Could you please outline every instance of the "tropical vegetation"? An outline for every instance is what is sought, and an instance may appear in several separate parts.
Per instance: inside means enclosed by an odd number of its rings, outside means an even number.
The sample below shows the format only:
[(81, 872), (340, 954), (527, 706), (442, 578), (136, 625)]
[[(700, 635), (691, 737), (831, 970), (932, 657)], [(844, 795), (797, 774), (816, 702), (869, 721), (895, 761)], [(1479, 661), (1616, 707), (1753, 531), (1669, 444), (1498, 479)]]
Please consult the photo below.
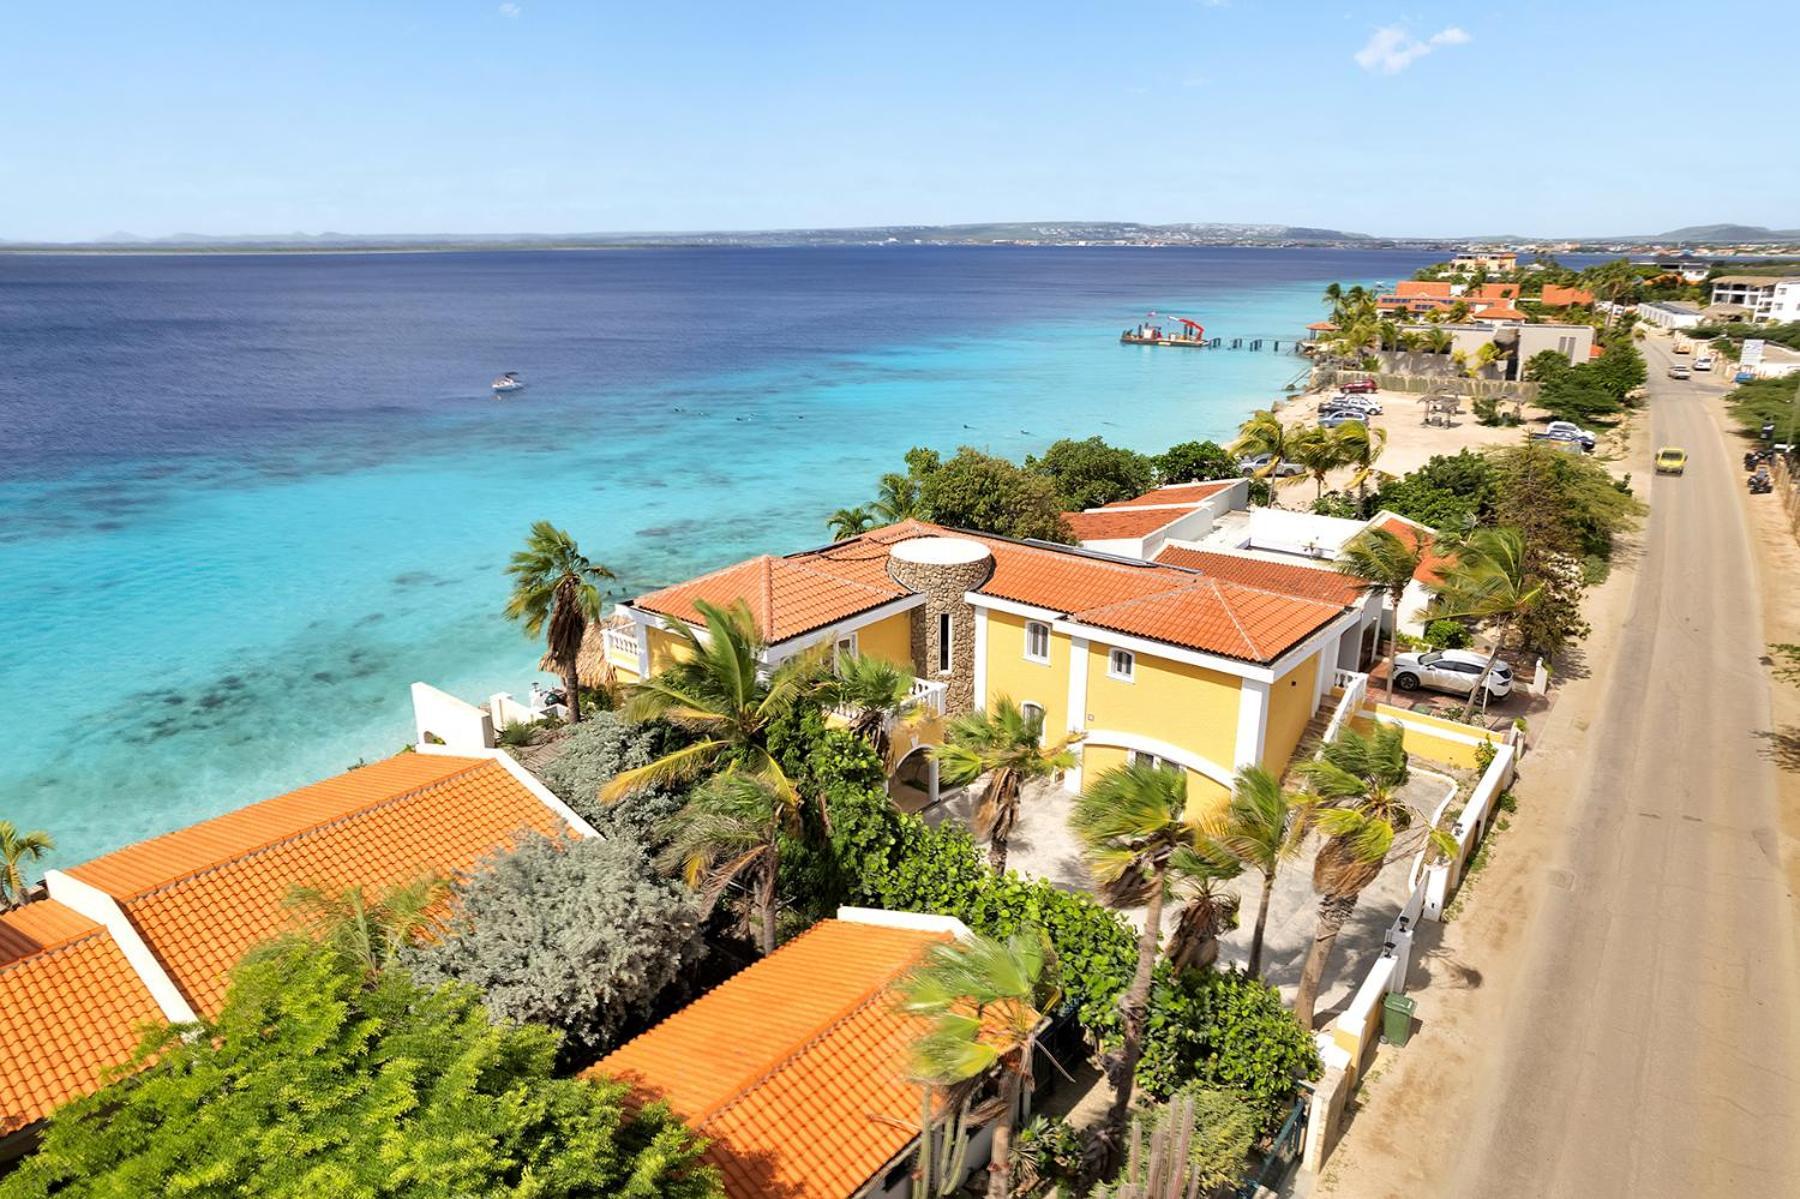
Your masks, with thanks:
[(801, 828), (798, 793), (777, 789), (765, 777), (728, 771), (693, 789), (686, 805), (670, 820), (668, 843), (659, 860), (668, 871), (679, 874), (701, 896), (704, 912), (709, 912), (730, 885), (746, 880), (758, 949), (766, 956), (776, 948), (780, 856), (783, 840), (800, 836)]
[(931, 751), (939, 766), (941, 780), (952, 786), (967, 785), (986, 778), (976, 810), (976, 828), (988, 842), (988, 859), (997, 874), (1006, 868), (1009, 838), (1017, 822), (1023, 791), (1028, 784), (1051, 778), (1075, 764), (1071, 747), (1078, 738), (1069, 735), (1053, 742), (1045, 742), (1042, 712), (1027, 712), (1008, 696), (998, 696), (989, 707), (954, 716), (946, 726), (945, 741)]
[[(1421, 564), (1424, 542), (1421, 537), (1404, 538), (1385, 528), (1371, 526), (1352, 538), (1341, 549), (1337, 567), (1340, 572), (1360, 580), (1370, 589), (1382, 593), (1389, 609), (1397, 614), (1400, 610), (1405, 592), (1413, 582)], [(1399, 629), (1395, 626), (1389, 630), (1387, 662), (1387, 699), (1393, 701), (1394, 665), (1398, 651)]]
[(519, 622), (528, 637), (546, 636), (548, 655), (564, 681), (564, 695), (571, 723), (581, 720), (581, 693), (578, 659), (588, 625), (600, 618), (601, 586), (615, 575), (605, 566), (588, 560), (567, 532), (541, 520), (533, 523), (524, 547), (513, 555), (507, 568), (514, 585), (505, 607), (506, 618)]
[(21, 832), (12, 821), (0, 820), (0, 911), (4, 911), (23, 902), (29, 886), (24, 873), (24, 863), (28, 860), (37, 861), (54, 848), (54, 839), (47, 833), (39, 830)]

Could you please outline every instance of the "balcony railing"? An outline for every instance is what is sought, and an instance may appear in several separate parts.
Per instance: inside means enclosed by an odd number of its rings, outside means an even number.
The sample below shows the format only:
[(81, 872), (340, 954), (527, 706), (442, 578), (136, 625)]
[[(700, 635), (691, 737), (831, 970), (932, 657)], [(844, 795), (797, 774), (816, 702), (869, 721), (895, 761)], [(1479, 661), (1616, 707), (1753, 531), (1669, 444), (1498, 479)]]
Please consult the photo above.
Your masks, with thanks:
[(1345, 724), (1361, 705), (1367, 693), (1368, 675), (1364, 673), (1339, 669), (1334, 673), (1334, 685), (1342, 690), (1342, 694), (1323, 734), (1321, 744), (1329, 744), (1335, 739)]
[(911, 689), (914, 705), (931, 715), (942, 717), (945, 711), (947, 683), (915, 678)]
[(639, 662), (639, 646), (635, 627), (609, 627), (604, 630), (604, 644), (606, 655), (609, 661), (635, 670)]

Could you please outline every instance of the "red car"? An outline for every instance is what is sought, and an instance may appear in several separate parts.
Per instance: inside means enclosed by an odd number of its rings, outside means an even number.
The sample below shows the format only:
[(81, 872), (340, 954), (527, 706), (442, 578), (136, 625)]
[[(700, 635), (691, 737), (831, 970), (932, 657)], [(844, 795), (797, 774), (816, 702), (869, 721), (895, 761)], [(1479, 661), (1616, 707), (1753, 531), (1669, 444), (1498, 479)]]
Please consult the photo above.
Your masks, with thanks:
[(1351, 394), (1364, 394), (1376, 392), (1378, 388), (1374, 380), (1369, 378), (1363, 378), (1341, 384), (1339, 390), (1344, 393)]

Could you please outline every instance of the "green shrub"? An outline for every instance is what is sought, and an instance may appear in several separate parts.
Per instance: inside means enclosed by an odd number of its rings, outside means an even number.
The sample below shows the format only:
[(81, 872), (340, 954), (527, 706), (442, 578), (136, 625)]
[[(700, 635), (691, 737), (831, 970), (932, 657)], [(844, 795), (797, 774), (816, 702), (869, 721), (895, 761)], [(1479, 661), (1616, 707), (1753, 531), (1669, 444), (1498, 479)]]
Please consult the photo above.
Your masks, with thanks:
[(595, 712), (569, 729), (559, 746), (557, 756), (536, 771), (546, 786), (605, 836), (622, 838), (653, 853), (661, 844), (658, 828), (684, 803), (684, 791), (678, 788), (650, 787), (614, 804), (602, 804), (598, 798), (599, 788), (623, 770), (644, 766), (683, 743), (686, 735), (663, 721), (630, 722), (616, 712)]
[(1316, 1077), (1323, 1068), (1314, 1041), (1282, 1003), (1276, 988), (1238, 971), (1188, 971), (1177, 976), (1166, 964), (1159, 966), (1152, 996), (1144, 1053), (1136, 1081), (1152, 1098), (1165, 1099), (1180, 1089), (1193, 1084), (1236, 1092), (1249, 1104), (1261, 1133), (1272, 1133), (1287, 1115), (1299, 1079)]
[(1465, 648), (1472, 643), (1472, 635), (1466, 626), (1456, 620), (1442, 619), (1433, 621), (1426, 626), (1423, 639), (1426, 644), (1434, 648), (1445, 649), (1456, 649)]

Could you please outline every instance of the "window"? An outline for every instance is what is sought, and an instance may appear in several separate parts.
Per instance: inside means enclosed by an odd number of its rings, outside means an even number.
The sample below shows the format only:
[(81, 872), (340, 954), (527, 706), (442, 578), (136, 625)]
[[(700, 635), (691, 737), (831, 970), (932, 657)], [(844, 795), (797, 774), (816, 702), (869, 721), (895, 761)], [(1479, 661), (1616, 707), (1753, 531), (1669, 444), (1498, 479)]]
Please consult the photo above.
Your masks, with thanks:
[(952, 617), (948, 612), (939, 614), (938, 623), (938, 651), (937, 672), (948, 673), (952, 670), (953, 652)]
[(1147, 752), (1134, 750), (1129, 753), (1129, 763), (1133, 766), (1144, 766), (1171, 772), (1179, 772), (1184, 768), (1172, 761)]
[(1050, 630), (1048, 625), (1040, 622), (1028, 622), (1025, 627), (1025, 656), (1027, 660), (1047, 664), (1050, 659)]
[(839, 635), (835, 642), (834, 649), (834, 666), (841, 667), (846, 658), (855, 656), (859, 653), (858, 644), (858, 635), (854, 632)]
[(1124, 681), (1133, 681), (1135, 662), (1135, 656), (1129, 651), (1114, 648), (1109, 652), (1108, 673), (1110, 677)]
[(1021, 704), (1021, 712), (1027, 721), (1036, 721), (1040, 729), (1040, 740), (1042, 727), (1045, 716), (1045, 710), (1042, 705), (1028, 701)]

